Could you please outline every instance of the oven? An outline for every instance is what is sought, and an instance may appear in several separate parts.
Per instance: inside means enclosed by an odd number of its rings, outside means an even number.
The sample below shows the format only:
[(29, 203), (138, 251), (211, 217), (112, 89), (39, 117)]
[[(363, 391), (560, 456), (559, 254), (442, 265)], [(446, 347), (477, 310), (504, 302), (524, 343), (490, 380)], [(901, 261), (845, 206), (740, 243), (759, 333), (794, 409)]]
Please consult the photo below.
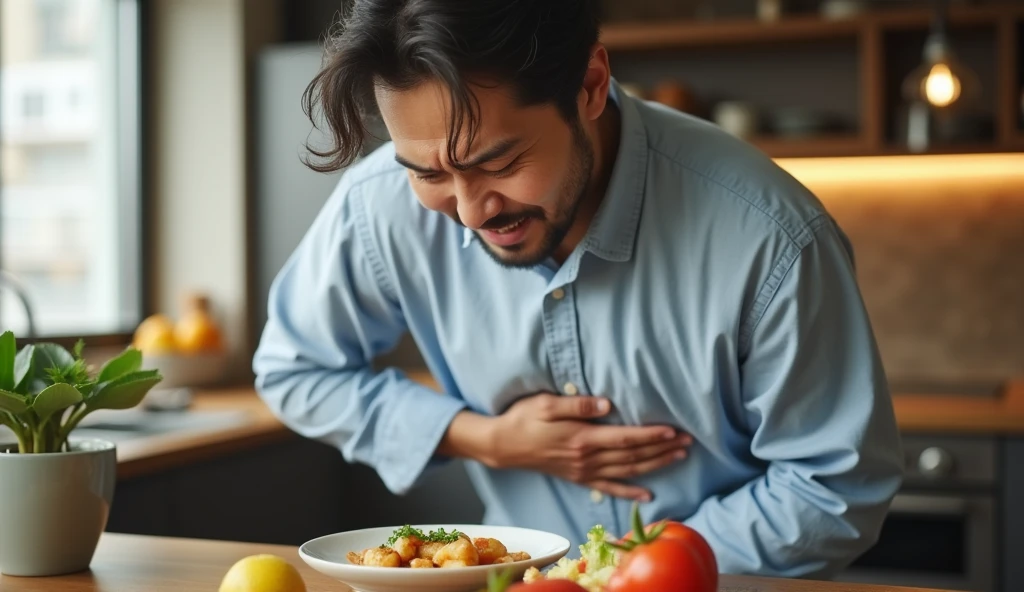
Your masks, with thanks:
[(913, 435), (903, 437), (906, 460), (906, 478), (885, 519), (878, 542), (836, 579), (845, 581), (978, 592), (998, 592), (997, 513), (998, 509), (997, 444), (994, 438), (978, 437), (932, 437)]

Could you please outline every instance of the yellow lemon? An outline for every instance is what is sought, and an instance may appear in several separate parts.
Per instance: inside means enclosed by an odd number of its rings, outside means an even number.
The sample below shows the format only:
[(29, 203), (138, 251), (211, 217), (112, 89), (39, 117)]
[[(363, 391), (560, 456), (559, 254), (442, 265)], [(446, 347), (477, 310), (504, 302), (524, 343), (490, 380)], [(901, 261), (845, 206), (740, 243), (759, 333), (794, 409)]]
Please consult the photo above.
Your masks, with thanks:
[(218, 592), (306, 592), (305, 584), (297, 569), (281, 557), (268, 554), (261, 554), (247, 557), (240, 560), (231, 567), (222, 581)]

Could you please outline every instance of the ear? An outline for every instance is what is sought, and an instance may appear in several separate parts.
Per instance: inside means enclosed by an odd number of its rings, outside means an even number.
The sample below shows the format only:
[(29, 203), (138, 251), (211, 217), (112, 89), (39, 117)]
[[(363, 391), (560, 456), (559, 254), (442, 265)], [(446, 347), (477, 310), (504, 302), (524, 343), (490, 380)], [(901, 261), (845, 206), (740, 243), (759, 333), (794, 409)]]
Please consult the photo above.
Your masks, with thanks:
[(580, 94), (578, 104), (581, 118), (585, 121), (593, 121), (598, 119), (605, 109), (611, 80), (611, 74), (607, 50), (598, 42), (593, 47)]

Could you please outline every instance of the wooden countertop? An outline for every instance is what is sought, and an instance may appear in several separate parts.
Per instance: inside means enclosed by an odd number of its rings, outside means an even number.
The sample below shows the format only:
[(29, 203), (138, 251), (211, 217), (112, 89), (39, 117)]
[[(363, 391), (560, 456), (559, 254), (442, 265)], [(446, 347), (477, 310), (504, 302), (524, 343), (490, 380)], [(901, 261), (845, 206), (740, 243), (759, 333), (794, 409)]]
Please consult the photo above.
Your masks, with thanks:
[(245, 420), (229, 428), (185, 430), (128, 440), (117, 443), (118, 467), (118, 479), (125, 479), (165, 470), (297, 437), (278, 420), (256, 395), (252, 387), (211, 391), (200, 391), (196, 393), (189, 411), (244, 411)]
[[(299, 557), (297, 547), (203, 540), (154, 537), (104, 533), (89, 570), (78, 574), (41, 578), (28, 578), (0, 576), (0, 592), (173, 592), (217, 589), (224, 575), (235, 562), (246, 556), (264, 553), (279, 555), (300, 570), (308, 592), (351, 592), (350, 588), (309, 568)], [(796, 580), (734, 576), (721, 576), (719, 592), (928, 592), (923, 589)]]
[[(191, 409), (199, 411), (242, 410), (248, 419), (229, 429), (185, 431), (124, 441), (118, 444), (118, 478), (130, 478), (297, 437), (277, 420), (257, 397), (251, 387), (197, 392)], [(903, 433), (983, 434), (1024, 435), (1024, 380), (1009, 384), (1002, 396), (996, 397), (913, 394), (894, 394), (893, 399), (898, 422)], [(424, 372), (410, 372), (409, 377), (435, 390), (437, 385), (429, 374)]]
[(925, 393), (893, 393), (893, 402), (898, 424), (904, 433), (922, 433), (1002, 435), (1024, 436), (1024, 380), (1010, 381), (997, 396), (969, 395), (933, 395)]

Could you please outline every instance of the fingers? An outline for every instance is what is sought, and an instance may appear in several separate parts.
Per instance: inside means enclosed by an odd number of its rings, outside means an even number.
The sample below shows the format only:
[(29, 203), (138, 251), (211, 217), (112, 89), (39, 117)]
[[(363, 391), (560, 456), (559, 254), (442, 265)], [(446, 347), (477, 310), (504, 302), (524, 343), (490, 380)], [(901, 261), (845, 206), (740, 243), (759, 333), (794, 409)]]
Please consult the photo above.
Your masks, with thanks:
[[(590, 454), (585, 460), (586, 466), (592, 470), (596, 470), (604, 467), (628, 465), (641, 466), (645, 463), (665, 457), (679, 459), (686, 458), (686, 449), (692, 442), (692, 438), (687, 434), (679, 434), (670, 440), (624, 449), (603, 449)], [(623, 475), (615, 475), (620, 478)]]
[(636, 486), (605, 479), (598, 479), (588, 482), (586, 485), (603, 493), (619, 498), (627, 499), (645, 502), (652, 499), (651, 493), (647, 490), (641, 487)]
[(649, 473), (685, 459), (688, 452), (680, 447), (673, 450), (665, 451), (657, 455), (641, 461), (601, 465), (591, 469), (591, 473), (596, 477), (607, 479), (626, 479)]
[(572, 419), (581, 420), (597, 418), (606, 415), (611, 409), (610, 403), (606, 398), (593, 396), (583, 396), (569, 397), (550, 395), (539, 395), (536, 399), (539, 406), (542, 419), (550, 421)]
[(616, 450), (629, 449), (673, 441), (679, 434), (675, 429), (669, 426), (592, 426), (580, 435), (580, 439), (588, 450), (604, 449)]

